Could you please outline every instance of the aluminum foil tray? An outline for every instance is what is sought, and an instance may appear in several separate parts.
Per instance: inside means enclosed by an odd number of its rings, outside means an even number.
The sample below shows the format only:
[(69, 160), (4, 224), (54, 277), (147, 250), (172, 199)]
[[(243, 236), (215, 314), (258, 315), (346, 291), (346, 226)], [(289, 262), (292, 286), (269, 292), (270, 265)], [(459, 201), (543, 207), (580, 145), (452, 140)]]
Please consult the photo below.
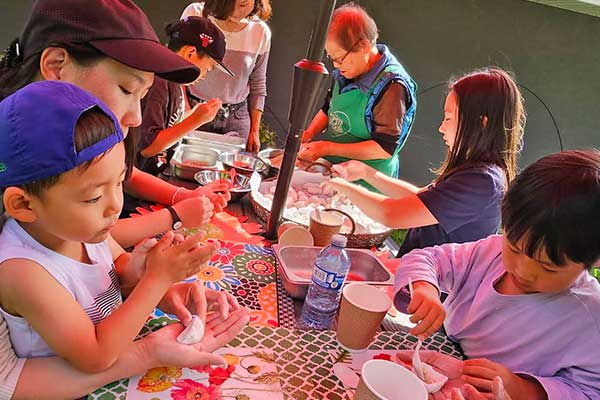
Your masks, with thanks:
[[(312, 273), (314, 262), (319, 252), (323, 248), (317, 247), (283, 245), (274, 244), (272, 247), (275, 253), (277, 259), (278, 269), (278, 273), (285, 289), (293, 298), (302, 299), (305, 297)], [(354, 282), (359, 281), (378, 286), (392, 286), (394, 282), (394, 277), (376, 257), (369, 250), (355, 249), (346, 249), (350, 257), (351, 263), (351, 267), (346, 282)]]

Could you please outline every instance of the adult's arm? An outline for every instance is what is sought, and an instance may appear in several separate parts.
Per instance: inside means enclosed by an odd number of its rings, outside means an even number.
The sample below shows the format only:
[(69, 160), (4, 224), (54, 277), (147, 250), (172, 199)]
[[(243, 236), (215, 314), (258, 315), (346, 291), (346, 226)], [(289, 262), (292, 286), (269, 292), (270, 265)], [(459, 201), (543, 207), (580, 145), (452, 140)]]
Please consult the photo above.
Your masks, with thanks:
[(20, 368), (15, 367), (11, 370), (12, 374), (19, 377), (14, 393), (4, 390), (7, 382), (4, 376), (0, 376), (0, 383), (3, 389), (0, 393), (0, 400), (7, 400), (11, 399), (16, 400), (42, 400), (71, 399), (81, 397), (101, 387), (117, 380), (144, 373), (149, 369), (166, 365), (185, 367), (220, 363), (220, 357), (211, 353), (234, 339), (248, 322), (248, 311), (244, 308), (231, 313), (228, 319), (217, 318), (207, 323), (205, 338), (196, 345), (180, 345), (175, 339), (184, 327), (180, 324), (170, 325), (132, 343), (121, 355), (115, 364), (107, 370), (93, 374), (86, 374), (75, 369), (62, 359), (58, 357), (19, 359)]

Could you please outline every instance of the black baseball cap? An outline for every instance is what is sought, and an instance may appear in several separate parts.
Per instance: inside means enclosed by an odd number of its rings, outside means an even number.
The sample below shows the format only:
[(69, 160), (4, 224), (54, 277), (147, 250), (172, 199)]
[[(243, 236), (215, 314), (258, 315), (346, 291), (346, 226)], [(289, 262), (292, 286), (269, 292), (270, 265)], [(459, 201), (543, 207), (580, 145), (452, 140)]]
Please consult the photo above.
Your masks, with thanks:
[(133, 68), (154, 73), (164, 79), (180, 83), (189, 83), (195, 81), (200, 73), (199, 69), (161, 44), (147, 17), (141, 9), (130, 0), (96, 0), (92, 1), (72, 0), (36, 0), (19, 40), (20, 49), (25, 59), (51, 46), (74, 44), (88, 44), (107, 56)]
[(167, 33), (173, 38), (178, 38), (180, 42), (200, 48), (205, 49), (206, 53), (218, 64), (217, 68), (228, 75), (233, 77), (234, 73), (224, 65), (223, 60), (226, 50), (226, 41), (223, 33), (213, 22), (206, 18), (198, 16), (190, 16), (168, 26)]

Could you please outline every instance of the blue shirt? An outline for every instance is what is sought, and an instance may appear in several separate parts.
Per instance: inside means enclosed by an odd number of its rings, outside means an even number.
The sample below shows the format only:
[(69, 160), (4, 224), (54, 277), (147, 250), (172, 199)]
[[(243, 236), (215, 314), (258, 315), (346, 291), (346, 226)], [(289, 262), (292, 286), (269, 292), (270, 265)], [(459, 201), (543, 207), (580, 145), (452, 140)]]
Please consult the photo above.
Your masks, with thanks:
[(439, 183), (430, 185), (428, 189), (418, 194), (419, 198), (438, 221), (438, 224), (416, 228), (409, 229), (405, 240), (400, 249), (398, 256), (402, 256), (415, 248), (423, 248), (446, 243), (461, 243), (479, 240), (497, 232), (500, 225), (500, 207), (506, 184), (505, 174), (501, 168), (496, 166), (485, 166), (477, 168), (469, 168), (455, 172)]

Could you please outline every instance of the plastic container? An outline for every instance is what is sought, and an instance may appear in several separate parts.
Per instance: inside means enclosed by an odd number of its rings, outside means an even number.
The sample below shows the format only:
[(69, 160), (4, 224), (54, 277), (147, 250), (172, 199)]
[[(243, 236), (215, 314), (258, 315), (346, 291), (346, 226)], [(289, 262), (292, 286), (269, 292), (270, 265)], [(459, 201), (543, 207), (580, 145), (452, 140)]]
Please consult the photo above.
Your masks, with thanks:
[(345, 248), (347, 241), (347, 237), (337, 234), (332, 237), (331, 245), (324, 248), (319, 254), (316, 259), (310, 283), (302, 311), (299, 323), (299, 328), (324, 330), (330, 328), (338, 308), (343, 285), (346, 279), (351, 264), (350, 259)]

